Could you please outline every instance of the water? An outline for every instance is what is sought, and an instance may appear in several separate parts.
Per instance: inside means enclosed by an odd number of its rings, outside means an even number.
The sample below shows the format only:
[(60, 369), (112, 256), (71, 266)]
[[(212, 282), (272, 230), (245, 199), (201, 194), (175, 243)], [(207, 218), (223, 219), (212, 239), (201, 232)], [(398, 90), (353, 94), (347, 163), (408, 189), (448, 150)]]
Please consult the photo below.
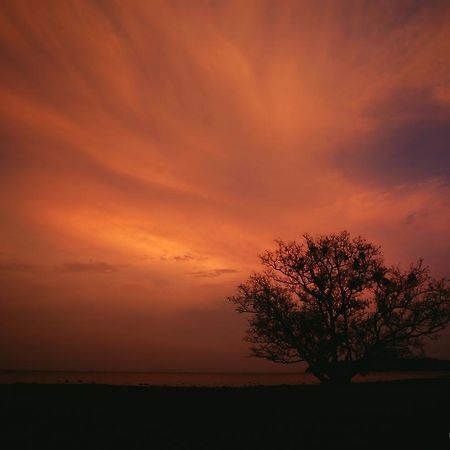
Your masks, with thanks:
[[(313, 375), (305, 373), (163, 373), (141, 372), (75, 372), (53, 371), (0, 371), (0, 383), (71, 383), (123, 385), (146, 386), (207, 386), (211, 387), (230, 386), (259, 386), (315, 384), (319, 382)], [(450, 372), (380, 372), (370, 374), (366, 376), (355, 376), (354, 382), (427, 378), (450, 377)]]

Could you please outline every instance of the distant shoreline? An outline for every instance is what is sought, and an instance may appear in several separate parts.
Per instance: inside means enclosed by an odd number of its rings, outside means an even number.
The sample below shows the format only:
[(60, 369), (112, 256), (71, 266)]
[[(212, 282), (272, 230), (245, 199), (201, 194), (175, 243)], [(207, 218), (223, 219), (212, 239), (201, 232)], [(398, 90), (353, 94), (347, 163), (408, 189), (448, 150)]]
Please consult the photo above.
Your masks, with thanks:
[(301, 389), (316, 388), (334, 389), (347, 388), (353, 386), (363, 387), (374, 386), (386, 386), (393, 387), (397, 386), (430, 385), (439, 385), (448, 382), (450, 387), (450, 372), (435, 377), (394, 379), (390, 380), (372, 380), (352, 382), (348, 385), (325, 385), (320, 383), (280, 384), (265, 385), (261, 384), (249, 385), (222, 385), (218, 386), (212, 385), (208, 386), (184, 385), (163, 385), (141, 384), (119, 384), (79, 382), (67, 383), (62, 382), (56, 383), (26, 382), (0, 382), (0, 390), (10, 386), (37, 387), (54, 388), (68, 387), (69, 389), (73, 386), (82, 387), (123, 389), (146, 388), (157, 390), (159, 389), (164, 390), (168, 389), (181, 390), (231, 390), (248, 390), (261, 389), (266, 390), (275, 389)]
[[(107, 370), (73, 369), (28, 369), (6, 368), (0, 368), (0, 372), (11, 373), (78, 373), (121, 374), (146, 374), (195, 375), (298, 375), (308, 373), (307, 367), (301, 371), (198, 371), (168, 370), (170, 371), (158, 370), (137, 371)], [(437, 372), (450, 371), (450, 360), (426, 357), (421, 358), (410, 358), (381, 360), (367, 367), (371, 373), (396, 371), (394, 372), (411, 372), (416, 371)]]
[[(8, 371), (0, 371), (0, 384), (18, 383), (27, 384), (81, 384), (139, 386), (181, 386), (204, 387), (224, 387), (267, 386), (290, 385), (296, 386), (320, 384), (314, 374), (306, 373), (223, 373), (177, 372), (166, 373), (162, 372), (132, 372), (62, 371)], [(373, 372), (363, 376), (356, 376), (352, 381), (353, 385), (370, 382), (397, 380), (450, 378), (450, 371), (388, 371), (386, 372)]]
[(41, 372), (46, 373), (88, 373), (133, 374), (169, 374), (174, 375), (181, 374), (204, 375), (294, 375), (305, 374), (307, 371), (289, 372), (237, 372), (233, 371), (233, 372), (195, 371), (117, 371), (95, 370), (57, 370), (35, 369), (0, 369), (0, 372), (32, 373), (36, 372), (37, 373)]

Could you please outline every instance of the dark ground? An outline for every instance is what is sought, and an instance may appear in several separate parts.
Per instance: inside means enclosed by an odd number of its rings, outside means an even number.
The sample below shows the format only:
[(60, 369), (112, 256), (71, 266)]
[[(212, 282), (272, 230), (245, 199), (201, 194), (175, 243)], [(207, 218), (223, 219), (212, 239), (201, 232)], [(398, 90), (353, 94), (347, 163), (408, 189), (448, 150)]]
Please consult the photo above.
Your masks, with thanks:
[(26, 384), (0, 385), (0, 420), (1, 426), (0, 449), (88, 450), (99, 449), (239, 449), (304, 449), (395, 448), (399, 449), (420, 448), (424, 450), (450, 449), (450, 380), (442, 379), (357, 384), (341, 388), (331, 388), (320, 386), (293, 386), (238, 388), (164, 388), (93, 385), (40, 385)]

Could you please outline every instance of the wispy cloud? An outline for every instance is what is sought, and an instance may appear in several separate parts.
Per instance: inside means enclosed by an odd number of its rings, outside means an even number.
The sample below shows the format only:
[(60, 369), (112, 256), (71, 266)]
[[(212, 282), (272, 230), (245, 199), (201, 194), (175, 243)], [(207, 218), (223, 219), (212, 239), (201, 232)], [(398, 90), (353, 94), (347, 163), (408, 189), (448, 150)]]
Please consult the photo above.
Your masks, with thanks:
[(62, 265), (57, 268), (62, 272), (77, 273), (98, 273), (102, 274), (106, 273), (115, 272), (119, 270), (122, 266), (115, 265), (108, 263), (100, 261), (79, 262), (69, 262)]
[(41, 267), (38, 265), (31, 264), (20, 262), (0, 262), (0, 271), (22, 272), (35, 272), (41, 270)]
[(193, 276), (199, 278), (212, 278), (219, 277), (219, 276), (238, 272), (238, 271), (234, 269), (230, 269), (225, 268), (221, 269), (215, 269), (205, 270), (193, 272), (192, 273)]
[(99, 273), (101, 274), (105, 273), (116, 272), (125, 266), (121, 265), (116, 265), (101, 261), (90, 261), (86, 262), (74, 261), (53, 265), (37, 264), (33, 264), (17, 261), (11, 261), (7, 262), (0, 262), (0, 271), (11, 272), (54, 272), (82, 274), (85, 273)]

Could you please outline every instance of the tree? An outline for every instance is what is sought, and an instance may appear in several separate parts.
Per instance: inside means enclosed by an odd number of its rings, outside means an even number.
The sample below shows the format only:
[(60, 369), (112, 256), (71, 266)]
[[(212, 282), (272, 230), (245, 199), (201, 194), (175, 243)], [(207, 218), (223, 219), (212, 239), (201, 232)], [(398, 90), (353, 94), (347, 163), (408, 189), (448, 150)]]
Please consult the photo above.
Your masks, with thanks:
[(405, 271), (385, 265), (379, 248), (360, 237), (353, 238), (345, 231), (340, 233), (315, 238), (305, 233), (303, 243), (278, 241), (276, 251), (266, 251), (260, 258), (265, 270), (259, 273), (253, 273), (247, 281), (239, 286), (237, 294), (228, 298), (236, 307), (237, 312), (250, 314), (246, 340), (250, 342), (252, 355), (281, 363), (308, 362), (310, 371), (322, 382), (349, 383), (354, 375), (365, 372), (379, 358), (416, 356), (422, 353), (425, 338), (432, 337), (445, 328), (450, 319), (450, 291), (448, 280), (434, 280), (421, 260), (413, 264)]

